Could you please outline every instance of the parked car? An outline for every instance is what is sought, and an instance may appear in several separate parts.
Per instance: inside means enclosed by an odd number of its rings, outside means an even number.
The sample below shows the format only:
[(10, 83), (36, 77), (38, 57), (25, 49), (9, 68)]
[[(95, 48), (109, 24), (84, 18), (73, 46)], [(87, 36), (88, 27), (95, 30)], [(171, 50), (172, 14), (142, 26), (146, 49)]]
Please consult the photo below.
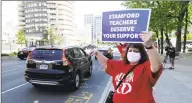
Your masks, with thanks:
[(62, 86), (69, 85), (74, 89), (78, 89), (84, 77), (90, 77), (92, 73), (92, 64), (91, 57), (87, 55), (83, 49), (77, 46), (70, 46), (66, 47), (39, 47), (37, 48), (33, 51), (31, 53), (27, 58), (26, 63), (25, 78), (27, 82), (31, 83), (34, 87), (38, 87), (44, 85), (51, 85)]
[(31, 52), (36, 48), (34, 47), (30, 47), (28, 48), (24, 48), (17, 53), (17, 57), (21, 59), (22, 60), (26, 58), (27, 58), (27, 57), (30, 53)]
[[(192, 43), (188, 43), (190, 44), (186, 44), (186, 48), (188, 51), (192, 51)], [(183, 45), (182, 48), (183, 50)]]
[[(111, 48), (109, 47), (102, 47), (98, 48), (98, 50), (99, 51), (105, 56), (110, 59), (113, 59), (113, 52)], [(96, 56), (95, 55), (95, 60), (97, 60)]]

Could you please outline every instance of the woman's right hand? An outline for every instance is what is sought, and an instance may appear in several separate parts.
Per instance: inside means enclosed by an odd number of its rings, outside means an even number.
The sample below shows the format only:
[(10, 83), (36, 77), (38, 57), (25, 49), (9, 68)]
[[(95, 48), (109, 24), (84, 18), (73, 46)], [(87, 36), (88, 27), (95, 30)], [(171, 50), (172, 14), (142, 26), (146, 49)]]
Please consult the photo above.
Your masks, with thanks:
[(98, 51), (94, 49), (94, 50), (89, 53), (90, 56), (97, 56), (95, 55), (99, 52)]
[(105, 57), (102, 53), (95, 49), (96, 50), (91, 51), (89, 55), (92, 56), (96, 56), (97, 59), (102, 66), (106, 66), (108, 58)]

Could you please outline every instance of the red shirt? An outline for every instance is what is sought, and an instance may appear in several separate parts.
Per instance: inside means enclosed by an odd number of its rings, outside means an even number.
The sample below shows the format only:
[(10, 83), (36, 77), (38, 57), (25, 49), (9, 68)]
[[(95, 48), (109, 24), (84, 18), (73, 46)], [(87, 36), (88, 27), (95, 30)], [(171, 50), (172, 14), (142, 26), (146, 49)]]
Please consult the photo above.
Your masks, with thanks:
[(127, 46), (122, 46), (118, 43), (115, 43), (122, 57), (124, 56), (125, 51), (128, 44), (129, 43), (125, 43), (123, 44)]
[[(147, 61), (142, 64), (140, 64), (134, 68), (132, 72), (128, 75), (127, 76), (119, 87), (115, 92), (113, 98), (114, 103), (155, 103), (155, 101), (152, 93), (153, 89), (152, 87), (153, 87), (160, 76), (162, 72), (162, 65), (161, 65), (159, 70), (157, 73), (153, 74), (150, 69), (150, 63), (151, 62)], [(108, 74), (112, 76), (112, 80), (114, 88), (118, 85), (118, 83), (132, 66), (133, 65), (126, 64), (128, 65), (124, 65), (123, 61), (117, 60), (108, 60), (107, 62), (107, 66), (106, 71)]]

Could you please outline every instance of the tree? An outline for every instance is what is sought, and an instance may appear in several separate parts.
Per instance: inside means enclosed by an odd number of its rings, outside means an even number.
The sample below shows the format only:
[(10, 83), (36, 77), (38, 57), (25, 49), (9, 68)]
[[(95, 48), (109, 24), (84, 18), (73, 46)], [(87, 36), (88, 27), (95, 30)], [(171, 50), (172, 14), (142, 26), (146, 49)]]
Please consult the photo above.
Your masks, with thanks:
[[(164, 35), (163, 37), (164, 33), (166, 37), (166, 42), (169, 43), (170, 43), (169, 40), (168, 32), (173, 31), (171, 30), (176, 30), (178, 34), (177, 38), (176, 47), (176, 51), (180, 51), (181, 47), (181, 31), (183, 26), (184, 18), (186, 10), (187, 6), (188, 8), (189, 1), (127, 1), (123, 3), (123, 5), (129, 8), (151, 8), (152, 10), (151, 15), (150, 26), (150, 30), (155, 31), (160, 31), (161, 33), (161, 49), (163, 49), (163, 45)], [(163, 53), (163, 50), (161, 50), (161, 53)], [(188, 11), (192, 11), (192, 8), (191, 10)], [(192, 22), (190, 22), (191, 23), (192, 25)], [(189, 18), (188, 20), (190, 20)]]
[[(161, 55), (162, 53), (163, 55), (163, 48), (164, 34), (166, 34), (166, 38), (168, 41), (168, 38), (167, 33), (171, 31), (173, 28), (174, 30), (175, 24), (176, 24), (174, 20), (171, 20), (168, 18), (167, 17), (168, 14), (167, 13), (169, 9), (170, 5), (174, 4), (172, 2), (162, 1), (127, 1), (123, 3), (123, 5), (129, 8), (150, 8), (152, 9), (150, 23), (149, 30), (156, 32), (156, 36), (158, 40), (159, 41), (160, 41), (161, 38)], [(159, 33), (158, 32), (160, 31), (160, 38), (159, 40), (159, 35), (158, 35)], [(159, 43), (160, 43), (160, 42), (157, 42)]]
[(23, 44), (26, 44), (26, 36), (23, 29), (22, 29), (18, 31), (16, 35), (16, 43), (21, 45), (21, 48)]
[(186, 11), (188, 7), (189, 1), (179, 1), (178, 4), (179, 2), (178, 7), (179, 8), (176, 8), (179, 12), (177, 16), (178, 23), (177, 28), (177, 34), (178, 32), (176, 43), (176, 52), (180, 52), (181, 50), (181, 34), (183, 23), (184, 18)]
[(155, 34), (152, 35), (152, 40), (155, 41), (157, 40), (157, 38)]
[(55, 45), (56, 43), (57, 41), (59, 45), (63, 39), (60, 35), (59, 36), (55, 28), (51, 27), (47, 27), (45, 31), (44, 37), (43, 40), (47, 42), (51, 45)]
[(188, 34), (186, 39), (188, 40), (192, 40), (192, 34)]

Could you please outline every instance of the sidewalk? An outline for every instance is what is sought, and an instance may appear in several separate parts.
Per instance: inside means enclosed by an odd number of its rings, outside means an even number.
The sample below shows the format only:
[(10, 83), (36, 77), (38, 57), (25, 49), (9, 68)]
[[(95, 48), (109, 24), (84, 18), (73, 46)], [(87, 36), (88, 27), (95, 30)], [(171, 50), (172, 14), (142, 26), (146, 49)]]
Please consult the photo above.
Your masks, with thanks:
[(192, 78), (191, 80), (192, 74), (192, 70), (190, 66), (182, 65), (175, 65), (175, 70), (167, 70), (169, 69), (164, 70), (162, 74), (154, 88), (154, 96), (157, 103), (191, 103), (192, 99)]
[[(176, 64), (174, 70), (165, 69), (162, 74), (154, 88), (153, 94), (156, 101), (156, 103), (191, 103), (192, 99), (192, 78), (191, 80), (192, 74), (192, 67), (191, 69), (192, 64), (192, 62), (190, 66), (185, 64)], [(98, 102), (100, 103), (104, 103), (109, 92), (114, 90), (111, 80), (110, 79), (110, 83), (106, 92), (102, 96), (102, 101)], [(187, 61), (190, 62), (192, 61), (192, 58), (188, 58)], [(185, 57), (183, 61), (182, 59), (182, 62), (185, 62)]]

